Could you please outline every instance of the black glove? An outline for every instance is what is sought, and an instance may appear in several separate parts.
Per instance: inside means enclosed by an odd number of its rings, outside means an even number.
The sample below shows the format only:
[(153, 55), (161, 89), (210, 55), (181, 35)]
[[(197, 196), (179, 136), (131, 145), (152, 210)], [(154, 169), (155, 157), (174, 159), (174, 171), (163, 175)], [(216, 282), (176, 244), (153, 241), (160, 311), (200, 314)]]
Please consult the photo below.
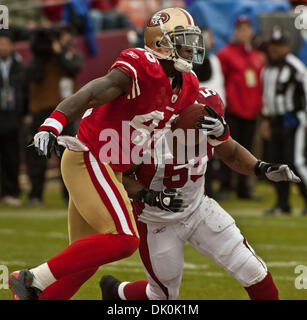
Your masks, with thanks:
[(55, 151), (58, 157), (60, 157), (60, 150), (59, 146), (57, 142), (57, 136), (51, 131), (44, 130), (39, 132), (34, 136), (34, 146), (39, 156), (45, 156), (49, 159), (53, 150)]
[(184, 206), (182, 194), (175, 189), (171, 188), (166, 189), (162, 191), (156, 191), (149, 189), (144, 188), (137, 193), (137, 200), (145, 203), (150, 206), (154, 206), (158, 207), (163, 210), (174, 212), (182, 212), (188, 206)]
[(229, 136), (229, 127), (222, 116), (220, 115), (208, 105), (203, 106), (207, 112), (208, 112), (210, 116), (201, 115), (199, 118), (199, 122), (196, 123), (196, 128), (201, 129), (207, 130), (208, 134), (208, 140), (209, 144), (215, 146), (220, 144), (227, 140)]
[(299, 177), (297, 177), (294, 173), (289, 167), (288, 165), (284, 164), (273, 164), (264, 162), (260, 160), (258, 160), (257, 164), (256, 164), (254, 169), (255, 175), (272, 181), (274, 182), (287, 181), (298, 183), (301, 181)]

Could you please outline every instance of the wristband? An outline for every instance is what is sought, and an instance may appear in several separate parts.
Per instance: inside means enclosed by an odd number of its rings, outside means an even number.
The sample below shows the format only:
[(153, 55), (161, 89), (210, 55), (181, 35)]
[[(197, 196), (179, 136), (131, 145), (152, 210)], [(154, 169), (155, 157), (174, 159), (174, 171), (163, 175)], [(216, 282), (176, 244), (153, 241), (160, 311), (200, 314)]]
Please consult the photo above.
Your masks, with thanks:
[(146, 188), (143, 189), (137, 192), (136, 196), (136, 200), (140, 201), (144, 201), (145, 196), (150, 190)]
[(52, 112), (50, 116), (45, 120), (43, 124), (39, 127), (38, 132), (43, 131), (52, 131), (58, 137), (63, 130), (67, 123), (67, 119), (65, 115), (61, 112), (56, 110), (53, 112)]
[(150, 189), (145, 188), (136, 193), (136, 200), (141, 201), (149, 205), (150, 206), (156, 206), (158, 201), (156, 198), (159, 193), (155, 191)]
[(272, 165), (270, 164), (260, 160), (258, 160), (254, 168), (254, 172), (256, 176), (264, 177), (264, 178), (266, 177), (265, 174), (270, 166)]
[(229, 138), (230, 134), (230, 131), (228, 125), (226, 131), (221, 137), (217, 137), (216, 140), (221, 141), (225, 141)]

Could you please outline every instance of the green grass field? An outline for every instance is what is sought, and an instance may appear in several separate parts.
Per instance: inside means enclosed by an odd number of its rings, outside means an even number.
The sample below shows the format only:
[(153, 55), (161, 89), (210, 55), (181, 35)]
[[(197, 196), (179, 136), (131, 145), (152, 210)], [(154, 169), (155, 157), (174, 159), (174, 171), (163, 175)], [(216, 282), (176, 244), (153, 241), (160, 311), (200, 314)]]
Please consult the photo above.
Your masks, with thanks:
[[(258, 255), (262, 257), (267, 264), (279, 289), (281, 299), (288, 299), (307, 300), (307, 289), (295, 289), (295, 278), (299, 275), (294, 272), (296, 265), (307, 265), (307, 216), (301, 216), (300, 211), (304, 203), (299, 195), (296, 187), (292, 187), (291, 202), (295, 209), (292, 216), (281, 216), (271, 217), (263, 216), (263, 210), (272, 206), (274, 202), (274, 194), (273, 189), (269, 184), (258, 183), (256, 187), (256, 194), (264, 198), (261, 202), (249, 201), (240, 201), (234, 197), (231, 201), (221, 202), (221, 205), (231, 213), (236, 220), (238, 226)], [(0, 265), (5, 265), (9, 268), (9, 272), (38, 265), (59, 252), (67, 246), (67, 232), (66, 209), (58, 191), (50, 189), (45, 192), (45, 202), (43, 206), (38, 208), (21, 207), (15, 209), (0, 205)], [(194, 248), (187, 244), (185, 248), (185, 265), (182, 284), (179, 299), (213, 300), (225, 300), (230, 299), (241, 300), (248, 299), (246, 292), (236, 281), (210, 259), (198, 253)], [(94, 300), (101, 299), (98, 283), (102, 275), (110, 273), (122, 280), (131, 281), (142, 279), (145, 277), (138, 254), (136, 252), (132, 257), (118, 262), (103, 266), (80, 290), (72, 299), (77, 300)], [(0, 289), (0, 300), (6, 300), (11, 299), (10, 290)]]

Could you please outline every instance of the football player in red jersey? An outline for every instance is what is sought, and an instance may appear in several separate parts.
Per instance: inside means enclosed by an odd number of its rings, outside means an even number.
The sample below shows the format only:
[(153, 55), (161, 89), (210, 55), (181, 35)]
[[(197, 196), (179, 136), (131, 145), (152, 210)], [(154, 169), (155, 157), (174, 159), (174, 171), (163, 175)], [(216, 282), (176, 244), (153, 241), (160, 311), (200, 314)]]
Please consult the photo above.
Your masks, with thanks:
[[(188, 242), (201, 253), (214, 259), (217, 264), (239, 281), (253, 300), (278, 299), (278, 291), (264, 262), (255, 253), (237, 227), (234, 220), (215, 200), (204, 195), (205, 175), (207, 162), (212, 156), (213, 148), (217, 153), (220, 159), (235, 171), (248, 175), (260, 175), (270, 180), (276, 181), (289, 180), (299, 183), (299, 178), (294, 175), (287, 165), (277, 165), (265, 163), (258, 160), (244, 148), (229, 136), (229, 130), (227, 124), (223, 121), (224, 111), (224, 105), (218, 94), (212, 90), (205, 88), (200, 91), (197, 101), (212, 108), (206, 107), (211, 116), (201, 117), (198, 127), (211, 131), (206, 154), (187, 162), (183, 165), (172, 164), (166, 161), (173, 158), (172, 152), (166, 150), (163, 154), (165, 161), (155, 161), (156, 165), (150, 164), (143, 164), (128, 171), (127, 174), (134, 171), (137, 179), (124, 175), (124, 184), (130, 197), (134, 199), (134, 211), (140, 236), (139, 252), (148, 280), (142, 280), (134, 282), (122, 282), (110, 275), (103, 276), (100, 282), (103, 299), (108, 300), (161, 300), (178, 298), (184, 263), (184, 244)], [(148, 195), (157, 194), (164, 188), (175, 188), (182, 193), (185, 206), (182, 211), (177, 209), (176, 202), (167, 208), (153, 206), (152, 198)], [(155, 158), (161, 157), (162, 142), (155, 145)]]
[[(122, 132), (123, 122), (127, 124), (130, 131), (147, 132), (147, 137), (156, 129), (169, 128), (173, 117), (194, 101), (198, 93), (198, 79), (192, 71), (192, 63), (202, 63), (204, 56), (204, 43), (201, 32), (188, 12), (180, 8), (169, 8), (158, 12), (150, 18), (145, 29), (145, 50), (136, 48), (124, 50), (105, 76), (91, 81), (74, 94), (61, 102), (41, 126), (34, 138), (34, 145), (40, 155), (49, 157), (53, 149), (57, 148), (58, 141), (67, 146), (61, 162), (62, 175), (70, 196), (68, 212), (69, 237), (70, 245), (63, 251), (42, 264), (29, 270), (14, 271), (8, 279), (15, 300), (52, 299), (69, 299), (87, 279), (91, 277), (101, 265), (130, 256), (137, 248), (139, 243), (138, 234), (132, 211), (131, 203), (122, 183), (122, 173), (128, 169), (133, 160), (131, 150), (141, 142), (136, 134), (130, 141), (129, 132)], [(59, 137), (67, 122), (83, 114), (77, 138)]]

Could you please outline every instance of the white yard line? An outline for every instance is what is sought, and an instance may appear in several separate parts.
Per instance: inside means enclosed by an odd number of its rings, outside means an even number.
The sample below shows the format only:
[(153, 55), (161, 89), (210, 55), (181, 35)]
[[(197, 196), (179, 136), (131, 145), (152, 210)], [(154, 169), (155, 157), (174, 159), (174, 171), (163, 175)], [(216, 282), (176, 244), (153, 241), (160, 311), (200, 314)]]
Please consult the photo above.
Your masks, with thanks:
[(46, 220), (53, 219), (59, 219), (66, 218), (67, 216), (67, 210), (63, 209), (59, 210), (46, 210), (42, 209), (41, 211), (37, 212), (33, 211), (29, 212), (24, 212), (16, 210), (17, 211), (1, 211), (0, 214), (0, 220), (3, 219), (48, 219)]
[(18, 260), (10, 260), (8, 261), (4, 260), (0, 260), (0, 265), (11, 266), (9, 265), (23, 266), (27, 266), (28, 264), (27, 262)]
[[(113, 271), (118, 272), (140, 273), (144, 273), (144, 269), (139, 267), (139, 264), (135, 264), (135, 267), (131, 268), (125, 268), (123, 263), (120, 267), (120, 265), (114, 265), (114, 263), (110, 264), (108, 264), (103, 266), (103, 272), (106, 273), (106, 271), (111, 272)], [(221, 278), (232, 277), (226, 273), (219, 272), (201, 271), (198, 272), (194, 270), (184, 268), (184, 274), (199, 276), (209, 277), (223, 277)], [(294, 281), (297, 276), (293, 274), (293, 277), (289, 276), (274, 276), (274, 279), (284, 281)], [(194, 266), (197, 267), (197, 265)]]
[[(121, 260), (110, 264), (107, 264), (101, 267), (103, 273), (115, 271), (115, 272), (144, 273), (144, 270), (142, 266), (141, 262), (137, 262)], [(227, 273), (211, 271), (202, 271), (207, 268), (208, 270), (209, 266), (205, 264), (199, 265), (191, 263), (185, 263), (184, 268), (184, 273), (190, 275), (200, 276), (205, 277), (231, 277)], [(286, 262), (277, 261), (273, 261), (266, 264), (270, 267), (293, 267), (300, 264), (307, 265), (307, 262), (290, 261)], [(12, 265), (21, 267), (28, 266), (29, 262), (17, 260), (0, 260), (0, 265), (12, 266)], [(281, 276), (275, 275), (273, 279), (284, 281), (294, 281), (297, 276), (293, 271), (293, 276)]]
[(27, 230), (6, 229), (4, 229), (0, 228), (0, 235), (17, 235), (15, 234), (31, 237), (53, 238), (60, 239), (68, 239), (68, 235), (67, 233), (55, 232), (42, 232)]
[(300, 265), (307, 265), (307, 262), (290, 261), (271, 261), (273, 262), (268, 262), (265, 264), (269, 267), (279, 267), (283, 268), (292, 267)]
[(305, 245), (284, 245), (266, 244), (257, 244), (253, 246), (253, 247), (258, 250), (267, 250), (269, 251), (278, 249), (279, 250), (293, 251), (297, 251), (302, 252), (302, 251), (307, 252), (307, 246)]
[[(68, 239), (68, 234), (60, 232), (43, 232), (28, 230), (20, 230), (5, 228), (0, 228), (0, 235), (22, 235), (28, 237), (40, 237), (45, 238), (64, 239)], [(307, 252), (307, 246), (297, 245), (285, 245), (263, 244), (253, 246), (258, 250), (266, 250), (270, 251), (276, 249), (290, 251)], [(295, 266), (300, 264), (307, 265), (307, 262), (289, 261), (273, 261), (271, 262), (266, 262), (269, 267), (288, 267)], [(200, 265), (186, 262), (184, 264), (184, 269), (196, 270), (199, 269), (203, 270), (209, 268), (209, 265), (205, 264)], [(135, 262), (131, 262), (123, 260), (124, 261), (119, 261), (112, 263), (112, 265), (136, 266)], [(189, 246), (191, 244), (186, 244)]]
[[(233, 209), (225, 210), (235, 218), (252, 218), (246, 222), (244, 220), (239, 222), (241, 225), (260, 226), (287, 227), (293, 228), (298, 227), (304, 227), (301, 221), (291, 221), (290, 218), (300, 216), (299, 209), (294, 210), (294, 214), (289, 217), (286, 216), (276, 217), (277, 219), (273, 221), (268, 219), (268, 217), (264, 217), (261, 209), (237, 208), (239, 209)], [(55, 209), (35, 208), (32, 210), (26, 207), (25, 210), (20, 209), (12, 210), (6, 210), (5, 208), (1, 208), (0, 217), (0, 222), (2, 218), (3, 219), (41, 219), (46, 220), (67, 218), (67, 209)], [(257, 219), (262, 217), (265, 219)]]

